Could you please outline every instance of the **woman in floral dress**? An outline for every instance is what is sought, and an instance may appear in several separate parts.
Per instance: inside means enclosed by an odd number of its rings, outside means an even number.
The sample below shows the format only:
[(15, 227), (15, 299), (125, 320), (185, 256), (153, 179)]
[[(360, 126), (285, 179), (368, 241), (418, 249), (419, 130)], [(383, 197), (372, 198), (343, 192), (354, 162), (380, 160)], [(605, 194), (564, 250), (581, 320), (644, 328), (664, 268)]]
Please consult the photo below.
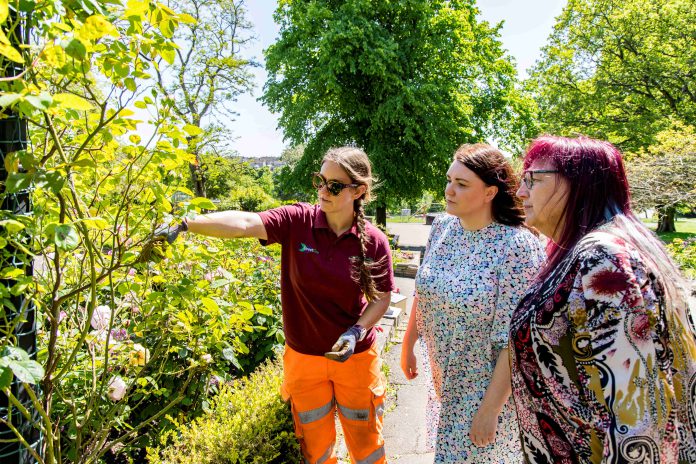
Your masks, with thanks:
[(683, 280), (661, 243), (631, 212), (628, 183), (619, 151), (610, 143), (586, 138), (566, 138), (546, 136), (533, 141), (524, 161), (524, 183), (517, 192), (524, 204), (528, 223), (551, 238), (548, 262), (512, 316), (510, 336), (513, 394), (518, 414), (524, 456), (527, 463), (696, 463), (696, 338), (692, 313), (688, 307)]
[(416, 278), (416, 297), (402, 347), (402, 368), (407, 378), (412, 380), (418, 373), (414, 349), (417, 338), (421, 337), (430, 386), (428, 417), (429, 442), (435, 449), (435, 463), (521, 463), (521, 453), (513, 408), (507, 400), (510, 394), (510, 374), (507, 338), (510, 315), (544, 259), (543, 249), (537, 237), (523, 226), (523, 212), (516, 196), (517, 181), (509, 164), (499, 151), (487, 145), (463, 145), (456, 153), (447, 174), (447, 214), (434, 221), (424, 259)]

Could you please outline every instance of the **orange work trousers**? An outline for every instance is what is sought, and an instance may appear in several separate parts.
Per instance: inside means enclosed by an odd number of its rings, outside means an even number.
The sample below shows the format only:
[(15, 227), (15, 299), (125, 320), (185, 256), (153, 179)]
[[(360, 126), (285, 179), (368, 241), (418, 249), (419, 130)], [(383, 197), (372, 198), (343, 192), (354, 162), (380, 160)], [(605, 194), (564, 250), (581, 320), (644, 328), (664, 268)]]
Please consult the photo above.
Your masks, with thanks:
[(284, 356), (284, 378), (281, 390), (284, 401), (291, 401), (296, 434), (300, 442), (305, 463), (313, 464), (336, 463), (335, 444), (336, 439), (335, 420), (336, 410), (340, 419), (351, 460), (356, 464), (386, 463), (382, 432), (384, 405), (385, 381), (380, 369), (380, 358), (374, 346), (363, 352), (353, 355), (343, 363), (330, 360), (322, 356), (303, 355), (286, 345)]

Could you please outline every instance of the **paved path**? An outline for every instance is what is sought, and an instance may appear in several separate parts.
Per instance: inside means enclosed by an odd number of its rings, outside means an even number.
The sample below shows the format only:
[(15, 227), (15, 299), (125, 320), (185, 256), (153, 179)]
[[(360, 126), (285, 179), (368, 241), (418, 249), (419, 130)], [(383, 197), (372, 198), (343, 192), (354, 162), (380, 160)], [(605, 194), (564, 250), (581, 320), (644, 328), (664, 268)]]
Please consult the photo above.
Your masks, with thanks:
[[(388, 367), (388, 378), (389, 386), (387, 411), (385, 417), (384, 428), (385, 446), (389, 463), (408, 464), (433, 464), (433, 454), (426, 451), (426, 436), (425, 413), (427, 397), (427, 391), (424, 378), (420, 376), (411, 381), (407, 381), (401, 370), (400, 363), (401, 343), (409, 316), (408, 312), (401, 316), (399, 323), (393, 330), (390, 343), (383, 353), (383, 359)], [(412, 295), (414, 286), (414, 280), (406, 278), (396, 278), (397, 286), (404, 295)], [(407, 306), (409, 312), (411, 308), (412, 297), (408, 297)]]
[[(396, 278), (396, 284), (402, 294), (408, 297), (406, 313), (401, 315), (399, 322), (392, 330), (390, 341), (382, 355), (384, 361), (388, 367), (388, 379), (390, 387), (388, 393), (388, 403), (384, 426), (385, 446), (389, 463), (406, 464), (432, 464), (434, 455), (426, 451), (426, 434), (425, 413), (427, 397), (427, 390), (423, 376), (407, 381), (401, 370), (400, 363), (401, 344), (408, 320), (413, 298), (414, 280), (407, 278)], [(422, 246), (426, 244), (431, 227), (417, 223), (388, 223), (388, 230), (399, 235), (400, 245)]]

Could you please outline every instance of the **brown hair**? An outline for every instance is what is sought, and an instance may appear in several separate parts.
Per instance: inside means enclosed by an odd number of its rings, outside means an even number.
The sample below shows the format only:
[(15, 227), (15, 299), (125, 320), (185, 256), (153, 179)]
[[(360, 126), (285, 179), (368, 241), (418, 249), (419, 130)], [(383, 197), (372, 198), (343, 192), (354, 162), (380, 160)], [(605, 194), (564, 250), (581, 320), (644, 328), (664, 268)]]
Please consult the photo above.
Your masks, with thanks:
[(478, 143), (476, 144), (464, 144), (457, 149), (453, 157), (453, 161), (459, 161), (478, 176), (486, 185), (498, 187), (498, 191), (492, 202), (492, 215), (494, 220), (499, 223), (512, 226), (523, 226), (525, 217), (521, 201), (516, 195), (519, 183), (510, 163), (499, 150), (487, 144)]
[(372, 194), (372, 187), (375, 180), (372, 174), (371, 164), (367, 155), (364, 151), (356, 147), (345, 146), (329, 149), (322, 160), (322, 164), (327, 161), (331, 161), (341, 166), (353, 183), (366, 186), (365, 193), (354, 201), (354, 209), (360, 243), (360, 257), (353, 261), (353, 278), (360, 286), (368, 302), (374, 300), (378, 292), (375, 283), (374, 279), (383, 275), (374, 275), (373, 271), (382, 263), (369, 261), (366, 256), (366, 242), (368, 238), (365, 232), (365, 221), (364, 204), (370, 201)]

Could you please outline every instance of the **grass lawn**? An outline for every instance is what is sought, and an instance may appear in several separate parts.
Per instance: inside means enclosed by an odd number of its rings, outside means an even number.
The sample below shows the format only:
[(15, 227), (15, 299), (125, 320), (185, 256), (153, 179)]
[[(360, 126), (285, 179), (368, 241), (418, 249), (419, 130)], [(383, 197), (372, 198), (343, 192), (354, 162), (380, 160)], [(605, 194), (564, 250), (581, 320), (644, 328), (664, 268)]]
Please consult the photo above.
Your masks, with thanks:
[[(696, 218), (678, 218), (675, 222), (676, 232), (664, 233), (658, 234), (665, 243), (671, 243), (676, 237), (684, 240), (696, 237)], [(650, 229), (654, 231), (657, 225), (657, 223), (651, 220), (644, 220), (643, 221)]]
[(402, 216), (396, 215), (394, 216), (389, 216), (387, 219), (387, 223), (425, 223), (425, 220), (423, 216)]

